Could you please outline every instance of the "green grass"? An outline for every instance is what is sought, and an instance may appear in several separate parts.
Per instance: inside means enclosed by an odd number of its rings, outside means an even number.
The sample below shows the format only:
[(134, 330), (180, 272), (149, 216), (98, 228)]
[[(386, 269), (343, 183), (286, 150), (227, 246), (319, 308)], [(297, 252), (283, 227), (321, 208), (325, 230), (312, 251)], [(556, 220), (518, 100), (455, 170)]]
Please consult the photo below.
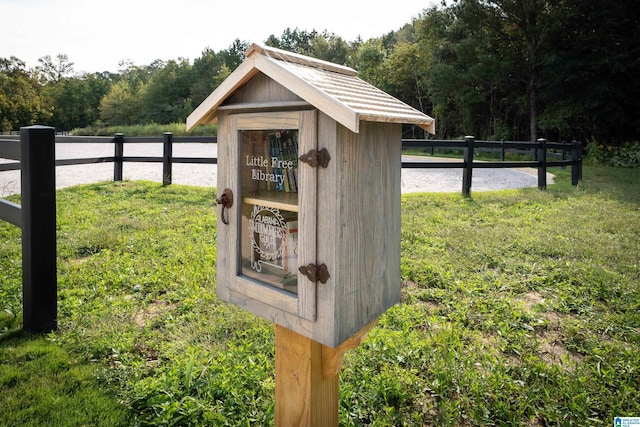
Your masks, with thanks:
[[(403, 301), (384, 314), (363, 345), (346, 353), (340, 384), (340, 424), (345, 426), (610, 425), (614, 416), (640, 416), (640, 170), (586, 166), (580, 187), (571, 187), (568, 172), (558, 171), (557, 183), (543, 192), (536, 189), (475, 193), (469, 199), (456, 194), (415, 194), (402, 197), (402, 261)], [(58, 246), (59, 330), (41, 337), (21, 333), (19, 229), (0, 223), (0, 410), (5, 425), (273, 425), (274, 346), (272, 325), (215, 298), (216, 228), (214, 190), (174, 185), (165, 187), (149, 182), (100, 183), (58, 191)]]
[(64, 426), (71, 425), (104, 426), (125, 425), (133, 422), (133, 414), (121, 404), (115, 394), (97, 383), (94, 367), (82, 360), (77, 359), (65, 349), (45, 337), (32, 336), (24, 333), (15, 333), (0, 340), (0, 397), (3, 426)]

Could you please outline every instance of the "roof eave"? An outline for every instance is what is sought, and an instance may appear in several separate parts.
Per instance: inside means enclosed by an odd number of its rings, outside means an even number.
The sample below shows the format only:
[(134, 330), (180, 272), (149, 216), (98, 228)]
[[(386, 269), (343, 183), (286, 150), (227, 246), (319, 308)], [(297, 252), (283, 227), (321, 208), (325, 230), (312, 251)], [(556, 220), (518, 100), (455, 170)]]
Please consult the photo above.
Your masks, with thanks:
[(433, 135), (435, 135), (435, 120), (433, 120), (429, 123), (417, 123), (415, 124), (429, 133)]
[(423, 129), (431, 134), (435, 134), (435, 119), (428, 117), (412, 117), (399, 115), (395, 117), (387, 116), (382, 116), (378, 114), (361, 114), (360, 119), (364, 121), (377, 122), (392, 123), (412, 125), (415, 125)]

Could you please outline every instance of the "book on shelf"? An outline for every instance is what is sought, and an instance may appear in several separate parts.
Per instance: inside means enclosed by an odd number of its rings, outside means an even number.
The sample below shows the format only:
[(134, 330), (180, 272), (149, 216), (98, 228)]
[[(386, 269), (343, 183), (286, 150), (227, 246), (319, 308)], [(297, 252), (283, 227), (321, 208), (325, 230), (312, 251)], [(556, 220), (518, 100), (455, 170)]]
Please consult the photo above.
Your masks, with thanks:
[(293, 192), (297, 192), (297, 183), (294, 172), (298, 165), (297, 159), (297, 155), (298, 147), (296, 138), (297, 134), (292, 132), (286, 140), (285, 145), (285, 151), (287, 156), (287, 160), (292, 162), (293, 167), (287, 169), (287, 172), (290, 190)]
[[(279, 132), (274, 132), (269, 134), (270, 159), (281, 159), (281, 156), (279, 146)], [(282, 176), (282, 169), (276, 166), (273, 166), (273, 162), (274, 161), (270, 160), (270, 164), (274, 167), (272, 169), (274, 175)], [(277, 191), (284, 191), (284, 181), (274, 183), (274, 189)]]
[[(269, 149), (271, 161), (269, 164), (273, 166), (271, 172), (282, 177), (281, 181), (274, 185), (274, 190), (288, 192), (298, 192), (297, 178), (298, 158), (298, 149), (297, 132), (286, 131), (273, 132), (269, 134)], [(284, 168), (279, 166), (283, 162), (292, 166)], [(278, 162), (273, 162), (274, 158)]]
[[(278, 132), (277, 134), (278, 160), (285, 161), (285, 162), (289, 160), (289, 157), (287, 141), (287, 131), (283, 132)], [(283, 177), (283, 184), (285, 192), (291, 192), (291, 185), (289, 177), (289, 168), (281, 168), (281, 173)]]

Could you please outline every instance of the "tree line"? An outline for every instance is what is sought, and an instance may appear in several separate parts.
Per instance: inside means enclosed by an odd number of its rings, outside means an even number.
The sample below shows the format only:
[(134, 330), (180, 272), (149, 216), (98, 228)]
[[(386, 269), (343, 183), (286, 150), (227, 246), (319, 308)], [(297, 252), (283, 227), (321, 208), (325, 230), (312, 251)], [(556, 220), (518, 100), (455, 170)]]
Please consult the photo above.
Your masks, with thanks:
[[(552, 140), (578, 139), (606, 145), (637, 141), (640, 129), (640, 11), (632, 0), (604, 3), (587, 0), (459, 0), (430, 7), (399, 29), (372, 39), (347, 41), (334, 33), (291, 29), (268, 38), (264, 44), (352, 67), (365, 80), (437, 119), (437, 138), (457, 138), (471, 133), (478, 139), (533, 140), (542, 136)], [(236, 40), (229, 48), (216, 52), (207, 47), (197, 59), (157, 60), (148, 65), (122, 64), (117, 72), (74, 74), (72, 61), (64, 54), (40, 58), (38, 66), (29, 70), (19, 58), (0, 58), (0, 131), (7, 131), (35, 123), (49, 124), (61, 130), (90, 126), (181, 122), (243, 61), (248, 42)]]

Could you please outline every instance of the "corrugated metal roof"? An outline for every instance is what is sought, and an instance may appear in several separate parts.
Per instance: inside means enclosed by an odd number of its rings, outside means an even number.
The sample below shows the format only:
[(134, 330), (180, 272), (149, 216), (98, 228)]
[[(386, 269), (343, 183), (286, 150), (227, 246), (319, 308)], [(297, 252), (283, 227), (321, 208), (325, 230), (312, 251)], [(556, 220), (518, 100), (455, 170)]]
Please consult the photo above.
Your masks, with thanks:
[(357, 72), (350, 68), (273, 48), (254, 45), (247, 49), (247, 58), (239, 68), (191, 114), (187, 120), (187, 128), (191, 129), (211, 117), (217, 107), (229, 96), (255, 74), (256, 70), (264, 73), (306, 101), (354, 132), (359, 132), (359, 120), (381, 122), (415, 124), (432, 133), (435, 131), (434, 119), (421, 112), (357, 77)]

